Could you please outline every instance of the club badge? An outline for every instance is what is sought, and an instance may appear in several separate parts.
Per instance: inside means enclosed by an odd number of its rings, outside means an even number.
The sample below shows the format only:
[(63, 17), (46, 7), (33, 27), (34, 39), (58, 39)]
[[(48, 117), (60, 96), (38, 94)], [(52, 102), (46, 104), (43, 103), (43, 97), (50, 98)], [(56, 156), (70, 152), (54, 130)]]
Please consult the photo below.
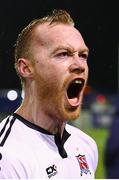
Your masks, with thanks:
[(90, 173), (91, 174), (90, 170), (89, 169), (89, 168), (85, 155), (80, 155), (80, 153), (77, 157), (76, 155), (77, 160), (78, 160), (81, 171), (81, 175), (82, 177), (83, 173), (87, 174)]

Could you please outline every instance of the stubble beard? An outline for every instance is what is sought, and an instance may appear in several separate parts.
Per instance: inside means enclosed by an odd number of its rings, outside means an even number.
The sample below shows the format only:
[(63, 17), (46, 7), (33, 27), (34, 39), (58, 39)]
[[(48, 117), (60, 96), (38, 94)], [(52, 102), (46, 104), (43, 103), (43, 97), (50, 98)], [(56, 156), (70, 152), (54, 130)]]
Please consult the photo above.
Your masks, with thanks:
[(73, 121), (77, 119), (80, 115), (81, 109), (81, 104), (79, 107), (75, 107), (75, 108), (70, 106), (70, 105), (65, 104), (64, 102), (64, 98), (59, 97), (57, 100), (56, 113), (57, 113), (56, 115), (59, 120), (65, 122), (69, 121)]

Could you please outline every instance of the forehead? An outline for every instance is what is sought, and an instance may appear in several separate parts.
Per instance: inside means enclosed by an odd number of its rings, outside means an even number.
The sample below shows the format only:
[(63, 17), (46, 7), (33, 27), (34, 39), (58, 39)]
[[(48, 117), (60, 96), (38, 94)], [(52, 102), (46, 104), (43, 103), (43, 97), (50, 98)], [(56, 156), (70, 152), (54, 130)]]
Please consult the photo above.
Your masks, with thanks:
[(67, 44), (70, 46), (71, 46), (76, 49), (83, 48), (87, 48), (83, 39), (79, 31), (74, 27), (70, 25), (58, 24), (52, 25), (44, 24), (39, 26), (35, 29), (35, 31), (36, 39), (40, 46), (40, 44), (41, 44), (45, 46), (50, 47), (54, 45), (55, 47), (55, 45), (59, 46)]

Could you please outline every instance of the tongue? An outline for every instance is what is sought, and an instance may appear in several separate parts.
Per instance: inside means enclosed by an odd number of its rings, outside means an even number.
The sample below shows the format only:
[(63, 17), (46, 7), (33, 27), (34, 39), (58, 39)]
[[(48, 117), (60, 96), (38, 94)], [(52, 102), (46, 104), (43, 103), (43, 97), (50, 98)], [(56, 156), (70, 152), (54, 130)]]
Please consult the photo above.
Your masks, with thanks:
[(71, 106), (78, 106), (79, 104), (78, 98), (76, 96), (75, 98), (69, 99), (68, 100)]

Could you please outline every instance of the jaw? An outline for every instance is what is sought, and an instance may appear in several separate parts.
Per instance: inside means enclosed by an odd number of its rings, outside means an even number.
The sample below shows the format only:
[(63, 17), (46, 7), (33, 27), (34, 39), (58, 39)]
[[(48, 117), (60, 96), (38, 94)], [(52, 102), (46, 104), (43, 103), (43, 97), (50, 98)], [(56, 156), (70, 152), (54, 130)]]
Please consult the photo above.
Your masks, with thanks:
[(70, 106), (71, 107), (67, 106), (66, 105), (64, 113), (66, 121), (67, 120), (68, 121), (72, 121), (77, 119), (80, 115), (81, 107), (75, 108), (73, 106), (73, 108)]
[(64, 102), (63, 102), (61, 107), (63, 107), (59, 109), (61, 110), (60, 115), (62, 116), (62, 120), (65, 121), (70, 121), (75, 120), (80, 116), (80, 112), (82, 107), (82, 103), (83, 95), (80, 95), (80, 103), (77, 105), (71, 105), (75, 102), (71, 103), (70, 101), (70, 104), (66, 97), (64, 98)]

